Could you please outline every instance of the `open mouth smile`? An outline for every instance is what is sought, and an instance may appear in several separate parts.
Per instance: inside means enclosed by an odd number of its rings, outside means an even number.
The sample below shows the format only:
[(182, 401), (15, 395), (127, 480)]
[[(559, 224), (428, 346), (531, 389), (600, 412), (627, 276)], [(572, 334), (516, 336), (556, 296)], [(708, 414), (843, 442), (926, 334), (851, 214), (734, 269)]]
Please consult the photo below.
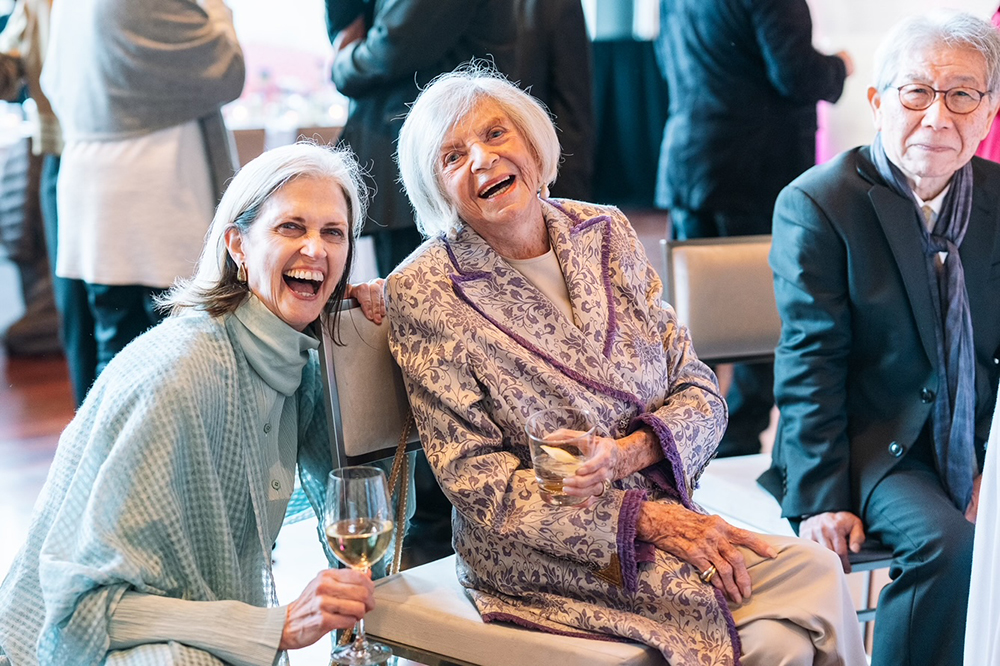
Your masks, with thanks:
[(509, 175), (494, 183), (488, 184), (479, 190), (478, 194), (479, 198), (486, 199), (490, 199), (505, 193), (514, 185), (516, 178), (514, 175)]
[(325, 278), (322, 272), (317, 270), (299, 269), (291, 269), (283, 273), (283, 279), (293, 293), (301, 297), (308, 298), (314, 298), (317, 294), (323, 283)]

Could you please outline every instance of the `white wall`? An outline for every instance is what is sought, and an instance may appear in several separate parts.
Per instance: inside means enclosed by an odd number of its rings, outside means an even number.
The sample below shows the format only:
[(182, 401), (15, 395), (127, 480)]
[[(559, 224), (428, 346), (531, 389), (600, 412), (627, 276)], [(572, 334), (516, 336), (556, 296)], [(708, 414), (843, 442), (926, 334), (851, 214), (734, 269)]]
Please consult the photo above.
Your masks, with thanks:
[(874, 133), (867, 101), (867, 90), (873, 78), (872, 60), (874, 52), (887, 29), (904, 16), (921, 13), (936, 8), (951, 8), (969, 12), (989, 20), (998, 8), (999, 0), (806, 0), (810, 6), (814, 24), (814, 42), (819, 49), (831, 53), (844, 49), (848, 50), (855, 61), (855, 74), (848, 79), (843, 95), (836, 105), (821, 104), (820, 121), (826, 128), (819, 150), (820, 158), (831, 156), (856, 145), (870, 143)]

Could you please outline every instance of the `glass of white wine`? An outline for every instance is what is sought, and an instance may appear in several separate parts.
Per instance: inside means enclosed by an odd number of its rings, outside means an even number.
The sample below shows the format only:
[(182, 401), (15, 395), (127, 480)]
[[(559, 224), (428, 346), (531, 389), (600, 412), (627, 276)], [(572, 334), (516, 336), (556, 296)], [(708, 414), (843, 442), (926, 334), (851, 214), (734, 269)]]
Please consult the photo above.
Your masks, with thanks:
[[(350, 568), (366, 572), (383, 557), (392, 539), (393, 522), (386, 479), (382, 469), (366, 466), (356, 466), (337, 469), (329, 473), (326, 500), (325, 529), (328, 542), (336, 558)], [(369, 642), (364, 634), (364, 620), (360, 619), (355, 629), (356, 639), (350, 644), (338, 647), (331, 653), (331, 663), (361, 666), (384, 663), (392, 656), (391, 649), (385, 645)]]

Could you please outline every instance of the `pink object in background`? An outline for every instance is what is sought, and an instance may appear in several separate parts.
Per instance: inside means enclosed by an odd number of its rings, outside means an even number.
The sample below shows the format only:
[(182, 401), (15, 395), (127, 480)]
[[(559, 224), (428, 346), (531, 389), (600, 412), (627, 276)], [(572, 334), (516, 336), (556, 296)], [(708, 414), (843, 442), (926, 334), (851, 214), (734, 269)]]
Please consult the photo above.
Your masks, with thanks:
[[(993, 161), (1000, 162), (1000, 125), (995, 121), (990, 132), (980, 145), (976, 154), (979, 156)], [(1000, 30), (1000, 8), (993, 17), (992, 22)]]
[(836, 156), (837, 152), (833, 147), (833, 141), (828, 128), (831, 104), (821, 100), (817, 105), (816, 160), (816, 164), (821, 164)]

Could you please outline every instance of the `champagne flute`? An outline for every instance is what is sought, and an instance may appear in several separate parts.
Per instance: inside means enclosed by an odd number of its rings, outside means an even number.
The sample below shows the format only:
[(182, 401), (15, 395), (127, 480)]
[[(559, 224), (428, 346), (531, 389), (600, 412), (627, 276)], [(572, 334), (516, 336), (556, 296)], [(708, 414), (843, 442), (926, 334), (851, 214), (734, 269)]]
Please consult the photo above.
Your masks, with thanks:
[[(330, 548), (337, 559), (350, 568), (367, 572), (373, 564), (383, 557), (392, 538), (393, 523), (385, 475), (380, 468), (365, 466), (355, 466), (333, 470), (328, 477), (325, 519), (325, 531)], [(364, 635), (364, 620), (360, 619), (356, 626), (356, 639), (350, 644), (335, 648), (331, 655), (331, 663), (355, 666), (364, 666), (386, 662), (392, 655), (391, 649), (385, 645), (369, 642)]]

